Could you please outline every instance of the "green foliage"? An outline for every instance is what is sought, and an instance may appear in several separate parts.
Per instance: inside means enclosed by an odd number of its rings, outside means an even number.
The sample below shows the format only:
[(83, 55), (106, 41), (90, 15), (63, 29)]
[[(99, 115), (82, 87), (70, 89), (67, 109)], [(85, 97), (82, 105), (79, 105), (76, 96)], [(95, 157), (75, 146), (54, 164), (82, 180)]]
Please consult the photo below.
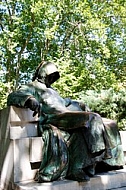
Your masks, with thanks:
[[(105, 1), (93, 0), (95, 1), (83, 0), (63, 0), (28, 0), (1, 0), (0, 4), (0, 76), (1, 87), (5, 92), (6, 85), (11, 83), (14, 85), (10, 90), (15, 89), (21, 84), (29, 81), (33, 72), (42, 59), (47, 60), (54, 61), (57, 65), (61, 74), (61, 79), (53, 86), (58, 89), (64, 98), (68, 96), (74, 99), (79, 98), (79, 93), (88, 90), (93, 90), (98, 91), (112, 88), (117, 92), (120, 85), (124, 88), (126, 85), (126, 74), (125, 52), (126, 42), (125, 38), (126, 18), (125, 12), (126, 2), (121, 0)], [(1, 103), (1, 108), (4, 107), (4, 103)], [(0, 97), (5, 100), (3, 95)], [(111, 110), (113, 108), (107, 108)]]
[(89, 106), (93, 112), (97, 112), (98, 113), (103, 117), (104, 117), (116, 120), (117, 121), (119, 125), (119, 129), (122, 130), (126, 130), (126, 89), (123, 88), (118, 91), (114, 91), (113, 89), (106, 90), (102, 90), (98, 92), (90, 90), (89, 90), (85, 92), (81, 92), (79, 96), (79, 98)]
[[(65, 58), (61, 58), (56, 61), (56, 63), (60, 72), (61, 77), (60, 78), (53, 86), (65, 97), (68, 96), (74, 99), (77, 98), (78, 98), (78, 94), (82, 91), (91, 90), (93, 89), (97, 91), (103, 89), (107, 89), (112, 88), (116, 90), (118, 90), (120, 84), (116, 79), (116, 77), (114, 73), (106, 69), (105, 65), (102, 65), (100, 61), (99, 63), (97, 60), (97, 64), (93, 63), (86, 68), (84, 65), (84, 63), (81, 63), (76, 60), (70, 60), (68, 55), (65, 55)], [(124, 86), (124, 85), (125, 84), (121, 85)]]
[[(19, 86), (19, 83), (29, 79), (31, 73), (42, 59), (49, 60), (61, 59), (62, 57), (73, 62), (72, 66), (82, 64), (84, 70), (81, 74), (90, 72), (89, 77), (89, 82), (92, 83), (92, 79), (91, 76), (96, 75), (97, 69), (104, 68), (104, 74), (109, 72), (114, 78), (118, 78), (122, 82), (125, 76), (125, 39), (125, 1), (104, 1), (104, 2), (96, 0), (92, 2), (87, 0), (74, 1), (70, 0), (66, 1), (56, 0), (43, 0), (45, 1), (37, 0), (13, 0), (2, 0), (0, 3), (0, 21), (0, 53), (2, 57), (1, 63), (2, 69), (6, 69), (6, 74), (4, 77), (4, 82), (9, 82), (15, 79), (15, 87)], [(105, 75), (98, 75), (98, 81), (104, 76), (104, 81), (106, 80)], [(104, 84), (103, 87), (108, 88), (108, 84)], [(94, 88), (96, 89), (97, 87), (95, 82)], [(94, 67), (95, 71), (92, 71)], [(106, 82), (108, 82), (108, 78)]]
[(8, 96), (10, 91), (11, 91), (12, 84), (10, 83), (1, 83), (0, 81), (0, 109), (2, 109), (6, 107), (7, 105), (7, 96)]

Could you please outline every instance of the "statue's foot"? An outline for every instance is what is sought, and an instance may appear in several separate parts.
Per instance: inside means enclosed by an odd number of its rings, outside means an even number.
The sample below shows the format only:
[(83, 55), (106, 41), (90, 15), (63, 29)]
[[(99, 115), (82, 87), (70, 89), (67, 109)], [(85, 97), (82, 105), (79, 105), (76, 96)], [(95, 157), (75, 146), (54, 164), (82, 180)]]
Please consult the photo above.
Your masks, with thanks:
[(77, 170), (72, 172), (67, 178), (68, 179), (69, 179), (80, 182), (89, 181), (90, 179), (88, 175), (86, 175), (86, 173), (81, 169), (77, 169)]
[(104, 161), (106, 159), (111, 159), (112, 158), (112, 154), (111, 149), (106, 149), (104, 157)]
[(91, 177), (95, 175), (95, 168), (96, 164), (92, 165), (91, 165), (85, 168), (84, 169), (85, 173), (89, 176)]

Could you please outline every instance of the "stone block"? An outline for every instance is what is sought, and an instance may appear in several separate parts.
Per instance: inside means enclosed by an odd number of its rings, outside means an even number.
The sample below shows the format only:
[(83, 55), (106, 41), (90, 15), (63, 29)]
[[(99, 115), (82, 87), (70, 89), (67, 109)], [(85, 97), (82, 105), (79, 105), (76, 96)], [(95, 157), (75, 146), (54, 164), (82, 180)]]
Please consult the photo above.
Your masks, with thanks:
[[(37, 136), (37, 124), (36, 122), (34, 123), (38, 118), (36, 117), (32, 117), (33, 112), (28, 109), (24, 109), (18, 108), (12, 106), (6, 108), (2, 110), (0, 110), (0, 188), (3, 190), (8, 189), (8, 186), (20, 181), (29, 180), (34, 179), (37, 169), (32, 169), (30, 159), (30, 155), (32, 161), (34, 160), (35, 162), (39, 160), (40, 161), (41, 154), (42, 150), (42, 140), (33, 139), (34, 143), (32, 143), (32, 139), (30, 139), (31, 137), (36, 136)], [(37, 152), (36, 154), (35, 148), (36, 145), (39, 146)], [(30, 123), (29, 122), (29, 121), (33, 121), (33, 123)], [(35, 159), (35, 153), (36, 155), (36, 160)]]
[(33, 111), (32, 111), (28, 109), (21, 108), (17, 108), (13, 106), (13, 108), (11, 105), (10, 112), (10, 139), (18, 139), (22, 138), (33, 137), (38, 136), (37, 129), (37, 123), (38, 117), (33, 117)]
[(10, 134), (9, 135), (10, 129), (10, 108), (8, 108), (10, 107), (6, 108), (2, 110), (0, 110), (0, 130), (1, 136), (0, 140), (4, 139), (8, 139)]
[(120, 131), (120, 134), (122, 143), (123, 151), (125, 151), (126, 153), (126, 131)]
[(65, 190), (63, 189), (70, 190), (105, 190), (110, 189), (108, 190), (121, 189), (126, 190), (126, 169), (124, 166), (124, 169), (112, 171), (100, 174), (90, 178), (90, 181), (86, 182), (79, 182), (70, 180), (66, 180), (56, 181), (48, 183), (37, 183), (34, 181), (26, 181), (18, 183), (15, 184), (15, 190), (32, 190), (34, 189), (39, 190), (43, 189), (44, 190)]
[(120, 131), (121, 140), (122, 144), (122, 146), (124, 153), (125, 163), (126, 165), (126, 131)]
[(37, 162), (41, 162), (42, 158), (42, 151), (43, 145), (43, 141), (41, 137), (33, 137), (35, 138), (30, 138), (30, 162), (33, 163)]
[(5, 143), (6, 142), (2, 142), (1, 147), (2, 151), (3, 151), (0, 159), (0, 163), (1, 163), (0, 167), (1, 179), (0, 177), (1, 182), (0, 186), (2, 190), (4, 190), (7, 185), (8, 185), (10, 181), (14, 182), (14, 174), (13, 176), (14, 170), (14, 158), (13, 145), (13, 141), (8, 141)]
[(28, 138), (32, 137), (36, 137), (38, 134), (37, 129), (37, 125), (33, 124), (26, 124), (22, 127), (20, 123), (19, 125), (21, 126), (11, 126), (10, 129), (10, 139), (14, 139), (12, 140), (17, 139), (25, 138), (30, 137)]
[[(36, 170), (32, 170), (30, 160), (30, 139), (28, 138), (23, 138), (21, 139), (17, 139), (13, 141), (14, 145), (14, 182), (17, 182), (27, 180), (34, 179), (35, 175), (37, 171)], [(39, 148), (41, 148), (40, 146)]]
[(32, 111), (29, 109), (22, 108), (18, 108), (14, 106), (11, 106), (10, 109), (11, 114), (10, 115), (10, 121), (13, 122), (18, 121), (22, 121), (22, 126), (23, 124), (23, 122), (32, 121), (34, 121), (38, 119), (37, 116), (33, 117), (33, 111)]

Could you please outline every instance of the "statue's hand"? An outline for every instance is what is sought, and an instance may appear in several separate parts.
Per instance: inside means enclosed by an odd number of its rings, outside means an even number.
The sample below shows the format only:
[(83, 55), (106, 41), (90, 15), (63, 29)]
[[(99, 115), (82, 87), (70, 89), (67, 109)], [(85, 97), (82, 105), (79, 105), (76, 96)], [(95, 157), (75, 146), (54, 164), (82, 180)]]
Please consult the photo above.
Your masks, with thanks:
[(33, 112), (34, 110), (33, 117), (38, 113), (40, 112), (40, 105), (38, 101), (33, 97), (30, 98), (26, 101), (25, 106), (26, 107), (32, 110)]

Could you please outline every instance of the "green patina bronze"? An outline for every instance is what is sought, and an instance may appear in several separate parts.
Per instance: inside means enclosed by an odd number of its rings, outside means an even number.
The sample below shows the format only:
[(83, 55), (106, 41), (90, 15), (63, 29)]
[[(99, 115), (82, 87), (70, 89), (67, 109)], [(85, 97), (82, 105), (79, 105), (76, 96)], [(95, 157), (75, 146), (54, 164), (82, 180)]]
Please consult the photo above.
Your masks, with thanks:
[(38, 67), (34, 75), (32, 82), (26, 85), (22, 85), (18, 90), (11, 93), (8, 97), (8, 106), (14, 105), (13, 106), (25, 108), (29, 108), (35, 113), (32, 115), (39, 114), (38, 134), (41, 135), (44, 142), (43, 153), (41, 165), (38, 174), (37, 182), (48, 182), (56, 180), (65, 178), (74, 180), (78, 181), (82, 181), (89, 180), (89, 177), (94, 175), (99, 164), (108, 168), (108, 170), (114, 167), (119, 168), (124, 165), (124, 157), (119, 134), (118, 129), (116, 124), (110, 125), (105, 125), (99, 115), (90, 111), (88, 107), (82, 102), (74, 101), (68, 98), (62, 98), (55, 90), (51, 88), (51, 84), (55, 82), (60, 76), (58, 71), (54, 64), (49, 62), (42, 62)]

